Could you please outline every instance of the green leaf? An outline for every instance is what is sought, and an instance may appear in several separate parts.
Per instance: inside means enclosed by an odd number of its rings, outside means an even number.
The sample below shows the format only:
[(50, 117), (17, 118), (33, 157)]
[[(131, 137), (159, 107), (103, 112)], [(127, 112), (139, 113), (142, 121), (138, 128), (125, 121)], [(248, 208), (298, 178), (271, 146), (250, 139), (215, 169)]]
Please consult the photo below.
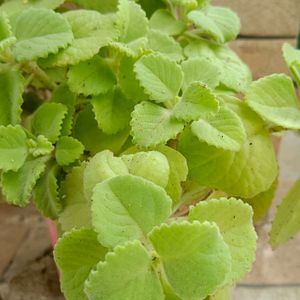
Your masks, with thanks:
[(166, 34), (157, 30), (150, 30), (147, 37), (148, 37), (148, 47), (153, 51), (161, 54), (164, 55), (169, 58), (176, 61), (179, 61), (183, 59), (183, 52), (181, 47), (179, 43), (178, 43), (171, 37), (170, 37)]
[(134, 65), (135, 61), (132, 57), (125, 56), (121, 59), (118, 73), (118, 82), (122, 91), (128, 98), (133, 100), (134, 102), (138, 102), (143, 101), (148, 99), (148, 97), (145, 93), (136, 77), (136, 75), (134, 72)]
[(92, 198), (92, 222), (95, 229), (98, 234), (98, 239), (104, 246), (113, 247), (120, 244), (137, 239), (144, 238), (151, 231), (153, 227), (160, 224), (167, 219), (171, 212), (171, 207), (172, 201), (163, 188), (143, 178), (131, 175), (114, 177), (96, 185)]
[(72, 92), (85, 95), (85, 96), (102, 94), (106, 93), (115, 85), (116, 81), (114, 74), (105, 60), (98, 56), (96, 56), (90, 60), (81, 62), (76, 65), (71, 67), (68, 73), (68, 84)]
[(4, 12), (0, 12), (0, 53), (7, 49), (9, 47), (16, 42), (16, 38), (13, 35), (11, 27), (7, 14)]
[(91, 101), (95, 115), (96, 121), (98, 122), (98, 126), (104, 133), (109, 134), (115, 134), (123, 130), (129, 126), (131, 115), (134, 105), (132, 101), (126, 98), (119, 88), (115, 88), (106, 94), (95, 97)]
[(54, 149), (54, 147), (50, 141), (45, 137), (43, 135), (39, 135), (36, 139), (29, 139), (28, 141), (29, 153), (34, 157), (36, 157), (50, 154)]
[(60, 135), (61, 129), (65, 116), (67, 113), (67, 108), (65, 105), (58, 103), (44, 103), (34, 113), (30, 123), (33, 134), (38, 135), (44, 135), (50, 142), (55, 143), (58, 139)]
[(33, 200), (37, 208), (41, 211), (43, 215), (52, 219), (57, 219), (59, 214), (62, 209), (62, 205), (58, 193), (58, 183), (56, 178), (58, 171), (58, 167), (50, 161), (47, 166), (46, 171), (39, 179), (34, 190)]
[(157, 274), (152, 267), (152, 261), (150, 256), (143, 246), (137, 241), (121, 246), (116, 247), (113, 252), (109, 252), (106, 256), (105, 261), (98, 264), (95, 270), (92, 271), (85, 285), (85, 291), (88, 296), (88, 299), (95, 300), (130, 300), (134, 299), (153, 300), (163, 300), (164, 298), (163, 291)]
[(115, 17), (110, 15), (105, 16), (95, 11), (83, 10), (74, 10), (64, 14), (63, 16), (71, 26), (74, 35), (74, 39), (71, 45), (54, 55), (50, 55), (48, 59), (43, 60), (43, 64), (48, 65), (60, 66), (75, 65), (82, 61), (89, 60), (97, 54), (101, 48), (108, 45), (109, 43), (117, 38), (118, 34), (116, 26), (114, 25)]
[(298, 85), (299, 87), (300, 85), (300, 50), (294, 48), (294, 47), (287, 43), (284, 43), (282, 47), (283, 56), (289, 69)]
[(274, 74), (258, 80), (252, 83), (246, 95), (246, 101), (249, 106), (265, 119), (279, 126), (292, 129), (300, 129), (300, 103), (296, 96), (292, 80), (286, 74)]
[(219, 84), (221, 75), (221, 71), (220, 67), (216, 64), (215, 60), (204, 58), (190, 58), (182, 63), (182, 69), (184, 73), (184, 84), (183, 86), (185, 90), (191, 83), (196, 82), (201, 82), (207, 85), (213, 89)]
[(173, 110), (173, 114), (175, 118), (189, 122), (193, 120), (197, 120), (202, 117), (207, 117), (218, 112), (219, 108), (219, 104), (217, 99), (212, 90), (204, 84), (200, 82), (194, 82), (189, 85), (187, 89), (183, 92), (182, 100), (176, 104)]
[(174, 223), (170, 225), (163, 224), (162, 226), (156, 228), (150, 233), (149, 237), (162, 262), (167, 279), (171, 287), (180, 299), (185, 300), (191, 300), (202, 299), (213, 293), (224, 284), (230, 271), (231, 265), (231, 259), (229, 250), (220, 233), (216, 225), (208, 222), (200, 223), (196, 221), (192, 223), (186, 222), (178, 223)]
[(137, 77), (140, 82), (141, 86), (145, 89), (145, 92), (149, 95), (151, 100), (158, 102), (167, 102), (173, 100), (177, 95), (179, 91), (182, 84), (183, 75), (180, 67), (173, 61), (161, 55), (155, 54), (150, 54), (142, 57), (135, 65), (135, 70)]
[(18, 171), (9, 171), (5, 173), (2, 173), (1, 183), (2, 187), (2, 191), (5, 197), (7, 202), (14, 205), (23, 206), (27, 205), (30, 201), (31, 195), (34, 187), (37, 181), (44, 171), (46, 167), (46, 162), (50, 158), (46, 156), (38, 158), (29, 158), (24, 164)]
[(101, 12), (102, 13), (114, 12), (117, 8), (118, 0), (107, 0), (103, 2), (102, 0), (73, 0), (72, 2), (76, 3), (77, 4), (86, 9), (91, 10), (96, 10)]
[(131, 122), (133, 142), (142, 147), (148, 147), (158, 145), (166, 142), (171, 139), (176, 137), (176, 135), (182, 131), (184, 127), (183, 123), (179, 121), (172, 118), (172, 113), (171, 111), (160, 106), (149, 102), (143, 102), (135, 106), (132, 116)]
[(87, 199), (90, 200), (92, 196), (94, 187), (99, 183), (107, 179), (121, 175), (128, 175), (128, 169), (126, 165), (120, 157), (114, 157), (113, 153), (107, 150), (95, 154), (95, 156), (91, 158), (86, 167), (84, 173), (83, 181), (84, 183), (84, 192)]
[(81, 165), (72, 169), (67, 175), (65, 179), (61, 184), (60, 195), (64, 202), (64, 206), (62, 211), (59, 215), (59, 222), (63, 231), (68, 231), (74, 228), (82, 228), (80, 227), (91, 228), (91, 222), (90, 201), (85, 197), (84, 190), (84, 186), (83, 179), (86, 163), (82, 163)]
[(55, 155), (57, 163), (62, 166), (71, 164), (72, 163), (80, 158), (84, 151), (84, 147), (79, 141), (74, 138), (73, 137), (63, 136), (57, 142)]
[(292, 238), (299, 232), (300, 228), (299, 216), (300, 208), (300, 177), (294, 184), (287, 194), (286, 194), (281, 203), (278, 207), (274, 218), (272, 222), (272, 228), (270, 234), (270, 243), (274, 249), (281, 245), (285, 243)]
[(195, 10), (189, 13), (188, 16), (189, 21), (193, 23), (197, 28), (200, 35), (204, 37), (208, 37), (221, 44), (229, 42), (236, 38), (240, 30), (240, 21), (237, 15), (231, 10), (229, 8), (213, 6), (209, 6), (204, 10)]
[(231, 293), (232, 287), (228, 286), (219, 290), (213, 295), (207, 298), (206, 300), (231, 300), (232, 298), (232, 291)]
[(202, 185), (219, 189), (231, 195), (246, 198), (251, 198), (262, 192), (266, 191), (274, 181), (278, 173), (276, 158), (270, 136), (264, 124), (260, 118), (242, 102), (236, 100), (236, 109), (233, 109), (239, 116), (243, 122), (247, 133), (247, 138), (239, 151), (235, 152), (216, 148), (200, 141), (197, 137), (192, 134), (190, 129), (185, 130), (180, 139), (179, 150), (186, 158), (189, 166), (189, 175), (191, 179)]
[(168, 183), (166, 187), (166, 191), (175, 203), (179, 201), (181, 197), (182, 191), (181, 182), (184, 182), (187, 178), (188, 172), (188, 168), (186, 160), (184, 156), (179, 152), (170, 147), (163, 145), (160, 146), (155, 149), (165, 155), (168, 160), (169, 165), (170, 169), (170, 174), (168, 179)]
[(4, 73), (0, 72), (0, 125), (15, 125), (19, 123), (21, 119), (21, 115), (22, 111), (21, 106), (23, 102), (22, 94), (24, 90), (24, 78), (18, 70), (11, 69), (11, 70)]
[(239, 151), (244, 143), (246, 139), (246, 133), (242, 122), (238, 115), (231, 110), (227, 108), (221, 107), (219, 111), (216, 115), (207, 116), (202, 119), (193, 122), (191, 126), (192, 131), (194, 135), (198, 137), (200, 141), (203, 141), (210, 145), (227, 150), (235, 151)]
[(169, 178), (170, 169), (168, 161), (165, 155), (157, 151), (151, 151), (147, 152), (140, 152), (133, 154), (124, 155), (121, 157), (128, 169), (129, 173), (133, 175), (142, 177), (164, 188), (167, 186)]
[(189, 221), (212, 222), (217, 224), (223, 237), (229, 248), (231, 254), (232, 262), (231, 272), (227, 279), (229, 284), (233, 284), (244, 277), (250, 270), (255, 259), (256, 243), (256, 233), (252, 221), (253, 212), (250, 206), (234, 198), (223, 198), (219, 199), (214, 199), (207, 201), (201, 201), (197, 206), (192, 208), (189, 215)]
[(159, 9), (154, 12), (150, 19), (149, 26), (153, 29), (158, 30), (165, 33), (169, 35), (178, 35), (182, 33), (186, 30), (186, 26), (185, 23), (179, 20), (176, 20), (174, 16), (167, 10), (163, 9)]
[(21, 168), (25, 161), (28, 154), (28, 149), (26, 135), (22, 127), (18, 125), (14, 126), (9, 125), (8, 127), (0, 126), (0, 169), (5, 172), (10, 170), (17, 171)]
[(128, 128), (114, 135), (108, 135), (104, 133), (98, 127), (98, 125), (95, 119), (95, 116), (92, 110), (92, 106), (88, 104), (85, 109), (78, 114), (74, 128), (74, 137), (76, 138), (84, 145), (85, 149), (91, 152), (92, 155), (103, 150), (112, 150), (115, 154), (119, 152), (129, 136), (129, 130)]
[(88, 299), (84, 292), (84, 284), (94, 266), (100, 261), (104, 260), (107, 250), (98, 243), (96, 234), (94, 231), (87, 229), (83, 229), (79, 230), (74, 230), (63, 235), (58, 241), (54, 251), (54, 255), (55, 261), (58, 266), (60, 273), (61, 288), (67, 299), (76, 300), (86, 300)]
[(254, 214), (253, 218), (254, 222), (257, 222), (264, 217), (267, 213), (272, 204), (273, 198), (274, 200), (276, 190), (277, 188), (278, 181), (276, 178), (275, 180), (272, 184), (269, 189), (259, 194), (252, 198), (248, 199), (242, 199), (251, 206), (253, 210)]
[(64, 48), (73, 41), (73, 36), (70, 25), (67, 22), (61, 15), (56, 13), (51, 10), (40, 8), (30, 8), (32, 9), (25, 10), (17, 19), (15, 27), (15, 33), (17, 41), (13, 48), (13, 53), (18, 61), (30, 61), (39, 58), (45, 58), (51, 53), (57, 53), (60, 48)]

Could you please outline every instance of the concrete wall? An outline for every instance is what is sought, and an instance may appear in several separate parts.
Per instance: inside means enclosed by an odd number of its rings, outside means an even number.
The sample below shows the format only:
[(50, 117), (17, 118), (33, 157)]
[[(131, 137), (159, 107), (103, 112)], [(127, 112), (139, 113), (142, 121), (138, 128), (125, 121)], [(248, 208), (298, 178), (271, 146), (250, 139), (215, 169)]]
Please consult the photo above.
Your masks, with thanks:
[(300, 0), (212, 0), (212, 4), (229, 7), (239, 14), (242, 26), (241, 31), (241, 36), (238, 40), (231, 44), (232, 47), (239, 55), (250, 67), (253, 73), (254, 78), (258, 78), (273, 73), (289, 72), (288, 71), (281, 54), (281, 47), (284, 42), (288, 42), (294, 45), (296, 44), (296, 37), (300, 20)]

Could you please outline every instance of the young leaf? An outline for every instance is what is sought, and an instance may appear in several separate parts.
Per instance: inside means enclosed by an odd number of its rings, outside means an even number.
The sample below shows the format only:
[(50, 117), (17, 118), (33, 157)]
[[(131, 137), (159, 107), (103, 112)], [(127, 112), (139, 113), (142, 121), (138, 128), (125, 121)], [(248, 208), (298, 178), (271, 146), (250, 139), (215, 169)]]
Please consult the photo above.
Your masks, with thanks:
[(107, 250), (98, 243), (96, 234), (94, 231), (87, 229), (81, 229), (79, 230), (74, 230), (63, 235), (57, 242), (54, 252), (54, 258), (60, 272), (60, 281), (62, 290), (67, 299), (72, 300), (88, 300), (88, 299), (84, 292), (84, 284), (94, 266), (100, 261), (104, 260)]
[(81, 227), (90, 228), (91, 226), (91, 220), (90, 203), (85, 196), (84, 192), (83, 177), (86, 165), (86, 163), (82, 163), (81, 165), (72, 169), (67, 175), (65, 179), (62, 183), (60, 191), (60, 195), (64, 203), (62, 212), (59, 215), (59, 222), (63, 231), (68, 231), (74, 228), (83, 228)]
[(137, 77), (145, 91), (149, 95), (151, 100), (158, 102), (167, 102), (173, 100), (177, 95), (179, 91), (182, 84), (183, 75), (180, 67), (173, 61), (161, 55), (155, 54), (151, 54), (142, 57), (135, 65), (135, 70)]
[(56, 176), (57, 176), (58, 169), (57, 165), (56, 165), (49, 161), (46, 171), (41, 177), (38, 181), (34, 191), (33, 199), (36, 206), (42, 213), (43, 215), (52, 219), (57, 219), (59, 214), (62, 209), (62, 205), (58, 193), (58, 184)]
[(197, 206), (192, 208), (189, 215), (189, 221), (212, 222), (217, 224), (223, 237), (229, 248), (232, 260), (232, 266), (230, 274), (227, 279), (229, 285), (243, 278), (250, 270), (255, 259), (256, 243), (256, 233), (252, 221), (253, 212), (250, 206), (234, 198), (222, 198), (220, 199), (215, 199), (200, 202)]
[(227, 108), (221, 107), (219, 111), (216, 115), (207, 116), (199, 120), (192, 123), (191, 127), (193, 134), (197, 136), (200, 140), (205, 142), (210, 145), (227, 150), (235, 151), (239, 151), (246, 139), (246, 133), (242, 122), (238, 115), (231, 110)]
[(49, 9), (37, 8), (31, 8), (24, 11), (17, 19), (15, 27), (15, 33), (17, 41), (13, 48), (13, 53), (18, 61), (29, 61), (47, 57), (51, 53), (57, 53), (60, 48), (64, 48), (73, 41), (73, 36), (70, 25), (67, 22), (62, 16)]
[(147, 152), (140, 152), (133, 154), (124, 155), (121, 157), (128, 169), (129, 173), (133, 175), (142, 177), (164, 188), (167, 186), (169, 177), (170, 169), (168, 161), (165, 155), (157, 151), (151, 151)]
[(54, 149), (54, 147), (50, 141), (45, 137), (43, 135), (39, 135), (36, 139), (37, 140), (30, 139), (28, 142), (29, 152), (32, 156), (36, 157), (50, 154)]
[(25, 133), (21, 126), (17, 125), (13, 127), (10, 125), (6, 127), (0, 125), (0, 169), (5, 172), (10, 170), (17, 171), (21, 168), (25, 161), (28, 154), (27, 138)]
[(166, 34), (157, 30), (150, 30), (147, 37), (148, 39), (148, 47), (153, 51), (160, 54), (164, 55), (169, 58), (176, 61), (179, 61), (183, 59), (183, 52), (181, 47), (179, 43), (178, 43), (171, 37), (170, 37)]
[(175, 6), (179, 6), (185, 8), (189, 10), (196, 9), (198, 6), (198, 0), (170, 0), (171, 3)]
[(252, 83), (246, 95), (246, 101), (249, 106), (265, 119), (279, 126), (292, 129), (300, 129), (300, 103), (296, 96), (292, 80), (287, 75), (281, 74), (274, 74), (258, 80)]
[(166, 142), (171, 139), (176, 137), (177, 134), (183, 130), (184, 126), (183, 122), (173, 119), (171, 111), (153, 103), (145, 101), (135, 106), (135, 108), (132, 114), (132, 118), (131, 122), (133, 141), (138, 145), (144, 147), (148, 147), (158, 145)]
[(288, 193), (286, 194), (278, 208), (272, 223), (272, 228), (270, 234), (270, 243), (274, 249), (283, 244), (293, 237), (299, 232), (300, 228), (299, 216), (300, 208), (300, 177), (294, 184)]
[(58, 139), (60, 135), (62, 124), (66, 114), (67, 114), (67, 108), (65, 105), (58, 103), (44, 103), (37, 109), (33, 115), (31, 122), (31, 128), (32, 132), (36, 135), (44, 135), (50, 142), (55, 143)]
[(185, 90), (192, 83), (198, 81), (208, 85), (209, 87), (213, 89), (219, 84), (221, 75), (221, 69), (214, 60), (205, 58), (190, 58), (182, 63), (182, 68), (184, 75), (184, 84), (183, 86)]
[(151, 231), (153, 227), (160, 224), (167, 219), (171, 212), (171, 207), (172, 201), (166, 193), (164, 189), (153, 183), (140, 177), (129, 175), (114, 177), (96, 185), (93, 192), (92, 201), (92, 222), (95, 229), (98, 234), (98, 239), (104, 246), (111, 247), (133, 240), (143, 238)]
[(64, 136), (63, 136), (57, 142), (55, 155), (57, 163), (62, 166), (71, 164), (73, 162), (80, 158), (80, 157), (83, 153), (84, 149), (84, 147), (79, 141), (72, 137)]
[(0, 12), (0, 53), (5, 50), (9, 47), (16, 42), (16, 38), (13, 35), (10, 24), (7, 14), (3, 11), (4, 12)]
[(300, 50), (298, 49), (296, 49), (289, 44), (288, 43), (284, 43), (282, 47), (283, 56), (289, 69), (298, 85), (299, 87), (300, 85)]
[(24, 90), (24, 79), (19, 70), (10, 69), (12, 70), (5, 72), (0, 72), (0, 125), (15, 125), (19, 123), (21, 118), (21, 113), (22, 111), (21, 106), (23, 102), (22, 94)]
[(98, 56), (96, 56), (90, 60), (81, 62), (76, 65), (71, 67), (68, 73), (68, 84), (72, 92), (85, 95), (85, 96), (102, 94), (106, 93), (115, 85), (116, 81), (114, 74), (105, 60)]
[(106, 256), (104, 262), (99, 262), (95, 270), (92, 271), (85, 285), (85, 291), (89, 300), (130, 300), (134, 299), (153, 300), (163, 300), (164, 298), (163, 292), (158, 275), (153, 269), (151, 257), (140, 242), (136, 241), (122, 246), (115, 247), (114, 252), (109, 252)]
[(195, 10), (189, 13), (188, 16), (189, 21), (193, 23), (197, 28), (201, 36), (211, 38), (218, 43), (222, 43), (221, 44), (229, 42), (236, 38), (240, 30), (240, 21), (237, 15), (231, 10), (229, 8), (213, 6), (209, 6), (204, 10)]
[(120, 157), (114, 157), (113, 153), (107, 150), (95, 154), (95, 156), (91, 158), (86, 167), (84, 173), (83, 180), (84, 192), (86, 199), (90, 200), (91, 199), (94, 187), (99, 183), (105, 180), (116, 176), (123, 175), (128, 175), (128, 169), (126, 165)]
[(229, 250), (220, 233), (216, 224), (205, 222), (202, 224), (196, 221), (192, 223), (185, 222), (168, 225), (164, 224), (156, 228), (150, 233), (149, 237), (162, 262), (167, 279), (171, 287), (178, 297), (183, 300), (198, 299), (203, 299), (207, 296), (213, 293), (224, 284), (231, 268), (231, 259)]
[(37, 181), (44, 171), (46, 167), (46, 163), (49, 157), (45, 156), (38, 158), (29, 158), (24, 164), (18, 171), (9, 171), (5, 173), (2, 173), (1, 183), (2, 187), (2, 191), (8, 203), (20, 206), (24, 206), (28, 204), (30, 200), (33, 189)]
[(106, 94), (95, 97), (91, 101), (95, 115), (96, 121), (98, 122), (98, 126), (104, 133), (109, 134), (115, 134), (128, 127), (130, 120), (130, 116), (134, 106), (134, 104), (131, 100), (127, 99), (120, 89), (115, 88)]
[(219, 108), (219, 104), (217, 99), (211, 89), (204, 84), (200, 82), (194, 82), (188, 86), (183, 95), (181, 101), (176, 104), (173, 110), (173, 114), (175, 118), (189, 122), (193, 120), (197, 120), (202, 117), (207, 117), (214, 114), (218, 112)]
[(168, 10), (164, 9), (160, 9), (155, 11), (152, 15), (150, 19), (149, 25), (152, 29), (161, 31), (169, 35), (178, 35), (182, 33), (186, 30), (186, 26), (184, 22), (175, 19), (175, 18)]
[(75, 65), (82, 61), (89, 60), (97, 54), (101, 48), (107, 45), (118, 37), (118, 32), (114, 24), (115, 20), (115, 17), (111, 15), (107, 16), (101, 14), (95, 11), (85, 10), (74, 10), (68, 12), (63, 15), (64, 17), (72, 27), (72, 31), (74, 35), (74, 39), (71, 45), (54, 55), (50, 55), (45, 61), (44, 59), (42, 63), (46, 65), (59, 66)]

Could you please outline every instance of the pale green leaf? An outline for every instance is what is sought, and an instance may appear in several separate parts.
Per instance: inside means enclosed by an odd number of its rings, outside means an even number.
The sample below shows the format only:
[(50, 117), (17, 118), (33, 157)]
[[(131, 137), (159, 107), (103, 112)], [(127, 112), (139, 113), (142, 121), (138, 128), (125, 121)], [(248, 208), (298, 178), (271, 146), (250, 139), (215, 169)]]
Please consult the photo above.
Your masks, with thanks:
[(270, 243), (274, 249), (281, 245), (285, 243), (292, 238), (299, 232), (300, 228), (300, 218), (299, 214), (300, 210), (300, 177), (294, 184), (287, 194), (286, 194), (281, 203), (278, 207), (274, 218), (272, 222), (272, 228), (270, 234)]
[(11, 70), (4, 73), (0, 72), (0, 125), (15, 125), (19, 123), (21, 119), (21, 113), (22, 111), (21, 106), (23, 102), (22, 94), (24, 90), (24, 78), (18, 70), (11, 69)]
[(136, 77), (136, 75), (134, 72), (134, 65), (135, 61), (132, 57), (125, 56), (121, 59), (118, 73), (118, 82), (122, 91), (128, 98), (133, 100), (134, 102), (138, 102), (143, 101), (148, 99), (148, 97), (145, 93)]
[(61, 225), (62, 230), (66, 231), (70, 230), (74, 228), (79, 228), (83, 227), (87, 228), (91, 227), (91, 220), (90, 203), (85, 196), (84, 192), (83, 177), (86, 165), (86, 163), (82, 163), (79, 167), (74, 167), (67, 175), (65, 179), (61, 184), (60, 195), (63, 200), (63, 209), (59, 216), (58, 220)]
[(28, 140), (29, 153), (33, 156), (36, 157), (49, 154), (54, 150), (54, 146), (52, 144), (47, 138), (42, 135), (39, 135), (36, 139), (32, 139)]
[(128, 169), (129, 173), (133, 175), (142, 177), (164, 188), (166, 188), (169, 179), (170, 169), (168, 161), (165, 155), (157, 151), (151, 151), (147, 152), (140, 152), (133, 154), (124, 155), (121, 157)]
[(58, 103), (44, 103), (34, 113), (30, 124), (32, 132), (36, 135), (42, 135), (46, 137), (50, 142), (55, 143), (58, 139), (60, 135), (61, 129), (65, 116), (67, 113), (67, 108), (65, 105)]
[(112, 42), (108, 45), (117, 53), (117, 55), (121, 56), (125, 55), (130, 57), (133, 58), (139, 58), (147, 49), (147, 45), (148, 41), (146, 37), (142, 37), (140, 38), (135, 40), (129, 43), (117, 42)]
[(120, 157), (114, 157), (113, 153), (107, 150), (106, 150), (96, 154), (96, 155), (91, 158), (86, 167), (84, 173), (83, 181), (84, 191), (85, 196), (89, 200), (91, 199), (94, 187), (99, 183), (105, 180), (116, 176), (128, 174), (128, 169), (126, 165)]
[(182, 68), (184, 75), (184, 84), (183, 86), (185, 90), (191, 83), (198, 81), (208, 85), (208, 86), (213, 89), (219, 84), (221, 75), (221, 69), (217, 64), (215, 60), (204, 58), (190, 58), (182, 63)]
[(64, 48), (73, 41), (73, 35), (70, 26), (64, 18), (60, 15), (51, 10), (40, 8), (31, 8), (24, 11), (17, 19), (15, 27), (15, 34), (17, 41), (13, 48), (13, 53), (18, 61), (28, 61), (46, 57), (51, 53), (57, 53), (60, 48)]
[(163, 292), (158, 275), (154, 270), (152, 266), (152, 261), (151, 257), (143, 246), (137, 241), (121, 246), (116, 247), (113, 252), (109, 252), (106, 256), (104, 262), (98, 263), (96, 269), (92, 271), (85, 285), (85, 291), (89, 300), (130, 300), (134, 299), (151, 300), (163, 300), (164, 298)]
[(185, 23), (179, 20), (176, 20), (174, 16), (167, 10), (163, 9), (159, 9), (154, 12), (151, 17), (150, 20), (149, 24), (150, 28), (163, 32), (169, 35), (178, 35), (182, 33), (186, 30), (186, 26)]
[(176, 137), (178, 133), (182, 131), (184, 127), (183, 123), (179, 121), (172, 118), (172, 113), (171, 111), (153, 103), (147, 102), (143, 102), (135, 106), (132, 116), (131, 124), (133, 140), (138, 146), (147, 147), (158, 145), (166, 142), (171, 139)]
[(255, 259), (256, 243), (256, 233), (252, 221), (253, 212), (250, 206), (234, 198), (223, 198), (219, 199), (213, 199), (206, 201), (201, 201), (197, 206), (192, 208), (189, 215), (189, 221), (212, 222), (217, 224), (223, 237), (229, 248), (231, 254), (232, 262), (231, 272), (227, 279), (228, 284), (233, 284), (244, 277), (250, 270)]
[(290, 71), (298, 85), (299, 87), (300, 85), (300, 51), (299, 49), (295, 49), (294, 47), (287, 43), (284, 43), (282, 47), (283, 56)]
[(5, 172), (10, 170), (17, 171), (21, 168), (25, 161), (28, 154), (28, 150), (27, 141), (26, 135), (23, 129), (19, 125), (13, 126), (9, 125), (8, 127), (0, 126), (0, 169)]
[(204, 10), (195, 10), (189, 13), (188, 16), (189, 21), (193, 23), (196, 27), (200, 35), (204, 37), (208, 37), (219, 43), (226, 43), (235, 39), (240, 31), (240, 21), (237, 15), (231, 10), (229, 8), (213, 6), (209, 6)]
[(45, 171), (38, 181), (34, 190), (33, 200), (37, 208), (41, 211), (43, 215), (52, 219), (57, 219), (59, 214), (62, 209), (62, 205), (58, 193), (58, 183), (56, 178), (58, 171), (58, 166), (50, 162), (49, 162)]
[(78, 94), (82, 94), (86, 96), (91, 95), (96, 95), (106, 93), (113, 87), (116, 82), (116, 80), (113, 72), (110, 68), (107, 62), (99, 56), (96, 56), (90, 60), (81, 62), (76, 65), (71, 67), (68, 73), (68, 84), (71, 91)]
[(96, 10), (101, 12), (102, 13), (107, 13), (116, 11), (118, 2), (118, 0), (104, 0), (106, 1), (100, 0), (73, 0), (72, 2), (76, 3), (77, 4), (86, 9), (91, 10)]
[(239, 151), (244, 143), (246, 139), (246, 133), (242, 122), (238, 115), (231, 110), (227, 108), (221, 107), (219, 111), (216, 115), (207, 116), (202, 119), (193, 122), (191, 126), (192, 132), (195, 135), (202, 141), (206, 142), (207, 144), (212, 145), (218, 148), (234, 151)]
[(74, 37), (73, 43), (55, 55), (50, 55), (47, 59), (42, 61), (43, 65), (58, 66), (74, 65), (82, 61), (89, 60), (97, 54), (101, 48), (108, 45), (109, 43), (117, 38), (118, 32), (114, 24), (115, 20), (115, 16), (109, 15), (105, 16), (95, 11), (85, 10), (72, 10), (62, 15), (71, 26)]
[(202, 117), (207, 117), (218, 112), (219, 108), (219, 104), (217, 99), (212, 90), (204, 84), (200, 82), (194, 82), (190, 84), (184, 92), (181, 101), (176, 104), (173, 110), (173, 114), (175, 118), (189, 122), (193, 120), (197, 120)]
[(0, 53), (5, 50), (9, 47), (16, 42), (16, 38), (13, 35), (10, 23), (8, 17), (6, 13), (0, 11)]
[(292, 129), (300, 129), (300, 103), (295, 92), (292, 80), (286, 74), (275, 74), (260, 79), (252, 83), (246, 94), (246, 101), (249, 106), (265, 119), (279, 126)]
[(171, 207), (172, 201), (163, 188), (143, 178), (131, 175), (114, 177), (96, 185), (92, 198), (92, 222), (95, 229), (98, 234), (98, 239), (104, 246), (113, 247), (120, 244), (137, 239), (144, 238), (151, 231), (153, 227), (160, 224), (167, 219), (171, 212)]
[(202, 299), (214, 292), (225, 283), (227, 277), (231, 267), (231, 259), (229, 250), (220, 233), (216, 225), (208, 222), (202, 224), (196, 221), (192, 223), (185, 222), (168, 225), (164, 224), (156, 228), (150, 233), (149, 237), (162, 262), (165, 274), (170, 285), (176, 294), (183, 300), (195, 300)]
[(23, 206), (27, 205), (30, 201), (31, 195), (34, 187), (37, 181), (46, 168), (46, 163), (49, 157), (45, 156), (38, 158), (31, 158), (27, 160), (21, 168), (17, 171), (9, 171), (2, 174), (1, 182), (3, 195), (5, 196), (7, 202), (14, 205)]
[(179, 43), (178, 43), (171, 37), (170, 37), (166, 34), (157, 30), (150, 30), (147, 37), (148, 39), (148, 47), (153, 51), (161, 54), (166, 56), (171, 59), (177, 61), (179, 61), (183, 59), (183, 52), (181, 47)]
[(237, 107), (235, 111), (243, 121), (247, 134), (247, 138), (240, 150), (236, 152), (220, 149), (202, 142), (187, 129), (181, 137), (179, 145), (179, 151), (186, 157), (189, 168), (189, 175), (191, 179), (202, 185), (219, 189), (231, 195), (246, 198), (251, 198), (268, 189), (274, 181), (278, 173), (276, 158), (270, 136), (261, 119), (243, 103), (236, 99), (235, 107)]
[(56, 145), (56, 150), (55, 155), (57, 163), (62, 166), (71, 164), (72, 163), (80, 158), (84, 151), (84, 146), (76, 139), (72, 137), (66, 136), (62, 136), (58, 141)]
[(155, 54), (151, 54), (142, 57), (135, 65), (135, 70), (137, 77), (145, 91), (150, 97), (150, 99), (159, 102), (167, 102), (173, 100), (177, 95), (180, 89), (182, 84), (183, 76), (181, 69), (175, 62), (161, 55)]
[(232, 290), (233, 288), (229, 286), (226, 287), (219, 290), (213, 295), (208, 297), (206, 300), (231, 300), (232, 298)]
[(107, 250), (98, 243), (96, 234), (94, 231), (87, 229), (82, 229), (80, 230), (74, 230), (63, 235), (57, 242), (54, 252), (54, 258), (60, 272), (60, 281), (62, 290), (67, 299), (72, 300), (88, 300), (88, 298), (84, 292), (84, 284), (94, 266), (100, 261), (104, 260)]
[(104, 133), (109, 134), (115, 134), (123, 130), (129, 126), (130, 118), (134, 105), (132, 101), (126, 98), (119, 88), (115, 88), (106, 94), (93, 97), (92, 101), (91, 101), (95, 115), (96, 121), (98, 122), (98, 126)]

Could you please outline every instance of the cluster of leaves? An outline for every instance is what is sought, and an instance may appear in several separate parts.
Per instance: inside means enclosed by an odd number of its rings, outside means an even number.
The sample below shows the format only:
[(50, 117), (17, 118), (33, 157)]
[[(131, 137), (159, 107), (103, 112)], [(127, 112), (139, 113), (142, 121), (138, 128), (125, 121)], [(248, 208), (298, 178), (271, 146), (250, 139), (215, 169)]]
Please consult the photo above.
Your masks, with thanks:
[[(271, 138), (272, 132), (300, 128), (300, 107), (291, 78), (281, 73), (252, 82), (249, 70), (227, 44), (238, 36), (240, 25), (238, 17), (227, 8), (211, 6), (208, 0), (106, 0), (73, 0), (6, 0), (0, 7), (0, 164), (2, 193), (8, 203), (25, 207), (31, 199), (44, 215), (57, 221), (63, 235), (55, 248), (55, 258), (61, 273), (61, 285), (67, 299), (129, 299), (174, 300), (227, 299), (229, 288), (249, 271), (255, 256), (256, 236), (252, 221), (261, 218), (269, 208), (276, 188), (278, 169)], [(281, 225), (297, 204), (288, 200), (299, 194), (298, 183), (281, 208), (271, 236), (274, 246), (293, 235), (297, 226), (294, 217), (290, 219), (288, 229), (283, 232)], [(285, 57), (296, 82), (300, 83), (299, 52), (287, 45), (283, 47)], [(184, 208), (197, 203), (186, 213)]]

